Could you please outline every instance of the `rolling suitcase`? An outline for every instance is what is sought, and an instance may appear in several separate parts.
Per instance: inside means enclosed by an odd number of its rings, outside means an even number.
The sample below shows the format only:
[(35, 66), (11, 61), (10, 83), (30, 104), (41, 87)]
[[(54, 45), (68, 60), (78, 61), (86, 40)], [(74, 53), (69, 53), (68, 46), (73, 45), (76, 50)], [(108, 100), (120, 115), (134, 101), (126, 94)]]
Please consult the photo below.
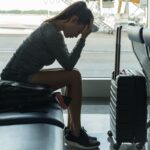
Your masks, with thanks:
[(126, 70), (120, 71), (120, 51), (121, 31), (122, 27), (121, 26), (117, 28), (116, 42), (116, 46), (115, 67), (115, 71), (113, 72), (113, 76), (111, 81), (110, 96), (110, 125), (111, 129), (108, 133), (109, 137), (113, 136), (116, 141), (117, 142), (113, 145), (115, 150), (119, 150), (121, 143), (137, 143), (137, 147), (138, 149), (142, 149), (146, 141), (147, 131), (146, 131), (147, 109), (147, 103), (146, 82), (142, 72), (130, 70)]

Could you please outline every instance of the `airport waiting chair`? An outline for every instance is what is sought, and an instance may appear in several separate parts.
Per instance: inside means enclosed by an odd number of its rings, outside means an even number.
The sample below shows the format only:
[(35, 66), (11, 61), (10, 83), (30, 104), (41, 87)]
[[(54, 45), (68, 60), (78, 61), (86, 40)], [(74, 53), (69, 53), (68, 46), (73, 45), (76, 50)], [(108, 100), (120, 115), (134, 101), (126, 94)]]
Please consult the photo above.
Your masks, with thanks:
[(0, 149), (3, 150), (49, 150), (47, 149), (54, 150), (63, 150), (64, 145), (63, 136), (64, 122), (63, 117), (63, 113), (62, 109), (59, 104), (55, 101), (47, 105), (40, 105), (35, 107), (35, 106), (26, 110), (19, 109), (20, 111), (16, 110), (12, 111), (0, 112)]
[[(142, 28), (144, 27), (134, 26), (128, 26), (128, 36), (131, 41), (133, 51), (137, 58), (139, 62), (146, 77), (147, 82), (148, 94), (149, 96), (150, 90), (150, 60), (148, 50), (143, 37), (143, 30), (146, 30)], [(148, 121), (147, 126), (148, 129), (150, 126), (150, 121)], [(149, 40), (150, 38), (150, 33), (149, 35)], [(150, 44), (150, 41), (149, 42)]]

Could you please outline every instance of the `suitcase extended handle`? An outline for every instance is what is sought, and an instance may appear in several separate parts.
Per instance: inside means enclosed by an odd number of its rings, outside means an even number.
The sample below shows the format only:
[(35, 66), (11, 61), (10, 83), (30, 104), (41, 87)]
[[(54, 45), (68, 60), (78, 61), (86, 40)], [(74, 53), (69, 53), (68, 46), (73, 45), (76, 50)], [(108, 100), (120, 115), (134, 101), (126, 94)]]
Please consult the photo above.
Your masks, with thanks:
[(116, 79), (116, 76), (119, 74), (120, 70), (120, 58), (121, 44), (121, 34), (122, 26), (118, 26), (120, 27), (117, 27), (116, 37), (116, 41), (115, 54), (115, 66), (114, 70), (113, 79)]

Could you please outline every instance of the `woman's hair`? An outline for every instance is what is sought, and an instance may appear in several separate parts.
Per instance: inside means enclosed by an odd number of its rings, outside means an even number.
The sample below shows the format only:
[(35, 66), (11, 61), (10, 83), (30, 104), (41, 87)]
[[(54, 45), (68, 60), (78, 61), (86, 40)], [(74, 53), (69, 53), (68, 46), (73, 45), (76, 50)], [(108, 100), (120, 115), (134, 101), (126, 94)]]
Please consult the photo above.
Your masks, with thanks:
[(93, 15), (90, 9), (88, 9), (86, 3), (82, 1), (77, 1), (79, 2), (76, 2), (72, 4), (62, 11), (61, 13), (54, 17), (46, 20), (44, 21), (46, 22), (58, 20), (63, 20), (71, 18), (73, 16), (77, 16), (78, 18), (78, 23), (81, 24), (86, 25), (90, 23), (91, 19), (94, 19)]

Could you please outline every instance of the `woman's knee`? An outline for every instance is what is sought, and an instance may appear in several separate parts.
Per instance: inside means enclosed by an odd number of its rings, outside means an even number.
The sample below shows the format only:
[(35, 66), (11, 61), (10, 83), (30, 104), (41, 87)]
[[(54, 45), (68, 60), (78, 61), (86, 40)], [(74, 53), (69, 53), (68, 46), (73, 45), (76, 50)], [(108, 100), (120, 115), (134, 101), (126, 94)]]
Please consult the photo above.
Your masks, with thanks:
[(72, 71), (72, 80), (74, 81), (78, 81), (76, 80), (81, 81), (82, 80), (81, 73), (78, 71), (80, 70), (74, 69)]
[(69, 85), (72, 84), (78, 83), (77, 84), (81, 83), (82, 78), (81, 80), (81, 73), (76, 69), (74, 69), (68, 72), (68, 79)]

